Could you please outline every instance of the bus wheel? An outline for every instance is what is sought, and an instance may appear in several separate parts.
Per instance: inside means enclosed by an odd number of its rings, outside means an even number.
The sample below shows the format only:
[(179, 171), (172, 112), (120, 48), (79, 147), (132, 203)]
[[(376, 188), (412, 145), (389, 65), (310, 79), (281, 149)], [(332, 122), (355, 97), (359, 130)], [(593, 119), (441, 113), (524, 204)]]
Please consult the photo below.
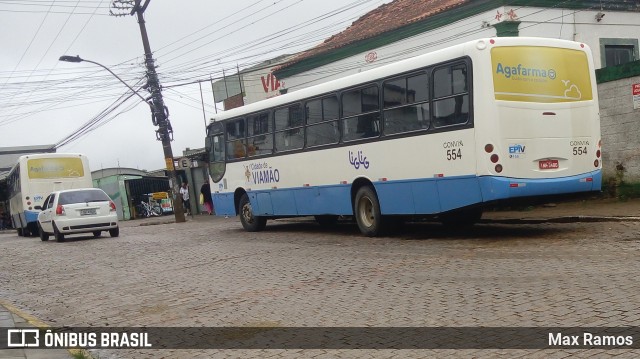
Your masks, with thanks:
[(39, 234), (38, 222), (32, 222), (27, 225), (27, 227), (29, 232), (29, 236), (38, 236)]
[(41, 240), (44, 241), (48, 241), (49, 239), (49, 234), (48, 234), (44, 231), (40, 225), (39, 223), (38, 225), (39, 235)]
[(240, 219), (243, 227), (246, 231), (251, 232), (256, 232), (261, 231), (265, 228), (266, 224), (266, 218), (259, 216), (254, 216), (248, 195), (245, 193), (241, 198), (239, 203), (240, 213)]
[(369, 186), (364, 186), (359, 189), (356, 195), (354, 209), (356, 220), (361, 233), (369, 237), (374, 237), (380, 235), (382, 231), (382, 216), (380, 210), (379, 202), (373, 188)]
[(315, 215), (317, 216), (313, 216), (320, 226), (327, 227), (335, 226), (338, 220), (338, 216), (336, 215)]

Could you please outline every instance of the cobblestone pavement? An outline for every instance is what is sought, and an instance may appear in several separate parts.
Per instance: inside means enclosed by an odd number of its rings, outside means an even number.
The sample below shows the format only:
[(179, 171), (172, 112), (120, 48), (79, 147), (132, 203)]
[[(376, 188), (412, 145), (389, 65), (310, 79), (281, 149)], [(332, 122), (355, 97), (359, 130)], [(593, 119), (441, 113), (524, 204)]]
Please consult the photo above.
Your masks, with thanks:
[[(265, 232), (244, 233), (237, 218), (197, 216), (182, 224), (168, 223), (140, 227), (140, 221), (123, 222), (120, 238), (79, 236), (64, 243), (19, 237), (13, 232), (0, 233), (0, 298), (53, 326), (294, 326), (349, 327), (372, 326), (390, 327), (477, 326), (495, 327), (552, 326), (640, 326), (640, 284), (638, 280), (640, 247), (640, 221), (508, 224), (488, 221), (468, 230), (452, 231), (433, 223), (409, 224), (394, 236), (376, 239), (361, 237), (353, 223), (345, 223), (326, 230), (308, 219), (270, 221)], [(638, 357), (640, 351), (618, 350), (92, 350), (95, 358), (224, 358), (228, 357), (285, 358), (350, 358), (495, 357), (559, 358), (568, 357)]]

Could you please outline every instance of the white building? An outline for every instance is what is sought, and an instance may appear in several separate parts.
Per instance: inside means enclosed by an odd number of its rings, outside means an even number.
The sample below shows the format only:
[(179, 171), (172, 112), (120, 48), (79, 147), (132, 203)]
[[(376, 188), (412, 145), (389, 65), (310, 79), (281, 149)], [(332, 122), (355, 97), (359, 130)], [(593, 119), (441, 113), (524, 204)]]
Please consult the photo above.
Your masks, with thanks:
[(583, 42), (592, 48), (597, 68), (638, 60), (638, 43), (640, 36), (640, 1), (554, 1), (538, 0), (524, 1), (516, 0), (510, 1), (490, 0), (486, 1), (458, 0), (395, 0), (364, 15), (344, 31), (333, 36), (320, 45), (301, 53), (275, 69), (274, 74), (286, 84), (282, 87), (291, 91), (399, 60), (479, 38), (502, 36), (530, 36), (556, 38)]

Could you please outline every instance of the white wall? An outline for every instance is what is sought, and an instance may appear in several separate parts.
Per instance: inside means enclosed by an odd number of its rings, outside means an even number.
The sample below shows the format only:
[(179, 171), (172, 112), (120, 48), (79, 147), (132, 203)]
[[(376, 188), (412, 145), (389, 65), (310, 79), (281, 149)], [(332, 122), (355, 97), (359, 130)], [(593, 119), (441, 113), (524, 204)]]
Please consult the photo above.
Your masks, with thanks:
[[(601, 67), (599, 38), (629, 38), (640, 39), (640, 13), (611, 12), (605, 11), (605, 17), (598, 23), (594, 17), (600, 10), (585, 10), (538, 8), (515, 6), (504, 6), (465, 19), (437, 29), (427, 32), (366, 52), (361, 53), (317, 68), (282, 79), (286, 85), (282, 87), (292, 91), (362, 71), (385, 64), (479, 38), (496, 36), (496, 30), (492, 27), (485, 27), (508, 19), (510, 10), (514, 11), (520, 24), (519, 29), (519, 36), (549, 37), (583, 42), (593, 49), (595, 68)], [(368, 53), (375, 53), (376, 60), (370, 63), (366, 61)], [(502, 15), (498, 21), (497, 17), (498, 13)]]

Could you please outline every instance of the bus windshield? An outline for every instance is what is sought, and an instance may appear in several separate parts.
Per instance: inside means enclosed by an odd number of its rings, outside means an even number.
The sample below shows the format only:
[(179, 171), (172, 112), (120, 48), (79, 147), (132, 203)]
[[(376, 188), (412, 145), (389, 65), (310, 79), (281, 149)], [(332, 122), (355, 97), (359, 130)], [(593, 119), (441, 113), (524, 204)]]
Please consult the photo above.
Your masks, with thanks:
[(84, 176), (84, 167), (81, 158), (77, 157), (72, 157), (68, 158), (62, 157), (56, 158), (41, 158), (29, 159), (27, 162), (27, 171), (29, 179), (44, 179), (67, 178), (75, 178)]
[(593, 100), (592, 87), (587, 56), (585, 52), (571, 49), (548, 47), (526, 46), (506, 46), (492, 48), (491, 55), (493, 70), (495, 100), (550, 103), (572, 102)]

